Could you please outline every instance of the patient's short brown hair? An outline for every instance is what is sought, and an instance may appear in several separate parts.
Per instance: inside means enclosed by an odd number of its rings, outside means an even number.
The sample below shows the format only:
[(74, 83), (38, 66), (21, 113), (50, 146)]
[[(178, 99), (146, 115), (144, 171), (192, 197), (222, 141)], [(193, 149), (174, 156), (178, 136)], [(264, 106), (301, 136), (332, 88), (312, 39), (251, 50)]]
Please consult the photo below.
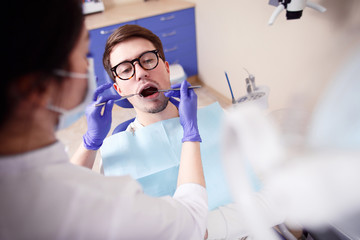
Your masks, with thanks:
[(158, 51), (159, 57), (165, 62), (165, 57), (161, 41), (158, 36), (149, 30), (145, 28), (138, 25), (125, 25), (120, 27), (110, 35), (106, 43), (103, 58), (103, 64), (105, 69), (110, 77), (115, 81), (115, 77), (111, 71), (110, 54), (115, 46), (120, 43), (131, 38), (137, 37), (145, 39), (151, 42)]

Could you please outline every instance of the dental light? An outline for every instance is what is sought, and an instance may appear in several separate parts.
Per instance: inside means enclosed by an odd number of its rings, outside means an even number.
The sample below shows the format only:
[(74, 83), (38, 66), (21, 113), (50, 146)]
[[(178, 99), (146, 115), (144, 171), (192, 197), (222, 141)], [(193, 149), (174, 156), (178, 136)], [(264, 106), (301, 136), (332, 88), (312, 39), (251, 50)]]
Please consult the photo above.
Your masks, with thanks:
[(309, 7), (314, 9), (320, 12), (325, 12), (326, 8), (318, 4), (311, 2), (307, 0), (270, 0), (269, 3), (270, 5), (277, 6), (270, 18), (268, 24), (272, 25), (277, 17), (282, 11), (286, 9), (286, 16), (287, 20), (296, 19), (300, 19), (302, 15), (303, 10), (305, 7)]

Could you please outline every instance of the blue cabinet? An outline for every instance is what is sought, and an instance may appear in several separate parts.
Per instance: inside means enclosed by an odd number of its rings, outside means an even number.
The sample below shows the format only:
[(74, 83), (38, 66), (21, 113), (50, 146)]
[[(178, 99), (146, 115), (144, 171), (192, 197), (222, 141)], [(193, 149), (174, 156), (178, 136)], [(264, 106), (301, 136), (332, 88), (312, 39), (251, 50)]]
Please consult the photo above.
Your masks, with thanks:
[(137, 20), (137, 24), (153, 31), (162, 41), (166, 59), (170, 64), (177, 63), (183, 66), (185, 73), (189, 76), (197, 75), (198, 71), (197, 66), (196, 41), (195, 18), (194, 8), (190, 8), (188, 9), (182, 10)]
[(171, 28), (175, 28), (179, 26), (187, 25), (196, 23), (195, 22), (194, 15), (194, 8), (190, 8), (188, 9), (171, 12), (166, 14), (157, 15), (152, 17), (144, 18), (137, 20), (137, 23), (142, 26), (149, 29), (154, 30), (154, 31), (159, 30)]
[[(150, 17), (138, 19), (134, 21), (117, 24), (97, 29), (90, 30), (90, 52), (94, 58), (95, 72), (98, 79), (97, 86), (111, 81), (103, 67), (102, 59), (107, 38), (119, 27), (126, 24), (137, 24), (150, 30), (156, 34), (162, 40), (166, 60), (171, 64), (177, 63), (182, 65), (187, 76), (197, 75), (198, 71), (197, 66), (196, 41), (195, 18), (194, 8), (189, 8), (184, 10), (176, 11)], [(116, 94), (115, 89), (109, 89), (105, 94)]]

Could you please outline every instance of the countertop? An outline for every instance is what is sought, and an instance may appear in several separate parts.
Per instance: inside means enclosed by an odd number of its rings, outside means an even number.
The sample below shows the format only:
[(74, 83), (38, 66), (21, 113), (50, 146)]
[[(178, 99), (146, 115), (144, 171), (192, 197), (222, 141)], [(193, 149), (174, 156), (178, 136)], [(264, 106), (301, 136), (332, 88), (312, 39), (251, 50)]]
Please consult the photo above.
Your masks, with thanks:
[(144, 18), (189, 8), (194, 7), (196, 4), (184, 1), (158, 0), (154, 0), (152, 1), (131, 3), (125, 4), (119, 4), (105, 5), (105, 9), (103, 12), (90, 14), (85, 16), (85, 23), (88, 30), (90, 30), (112, 25)]

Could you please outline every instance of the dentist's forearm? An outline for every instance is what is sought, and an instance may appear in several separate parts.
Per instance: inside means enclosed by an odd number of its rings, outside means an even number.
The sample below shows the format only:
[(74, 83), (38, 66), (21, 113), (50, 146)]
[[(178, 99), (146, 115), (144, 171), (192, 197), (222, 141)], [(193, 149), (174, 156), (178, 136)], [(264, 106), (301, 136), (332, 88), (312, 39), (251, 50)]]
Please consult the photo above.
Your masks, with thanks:
[(182, 145), (181, 159), (180, 164), (178, 178), (178, 186), (187, 183), (193, 183), (198, 184), (205, 187), (205, 182), (202, 163), (201, 160), (200, 146), (200, 142), (184, 142)]
[(78, 165), (92, 169), (94, 164), (97, 152), (97, 150), (89, 150), (85, 148), (83, 144), (81, 144), (70, 160), (73, 164)]

